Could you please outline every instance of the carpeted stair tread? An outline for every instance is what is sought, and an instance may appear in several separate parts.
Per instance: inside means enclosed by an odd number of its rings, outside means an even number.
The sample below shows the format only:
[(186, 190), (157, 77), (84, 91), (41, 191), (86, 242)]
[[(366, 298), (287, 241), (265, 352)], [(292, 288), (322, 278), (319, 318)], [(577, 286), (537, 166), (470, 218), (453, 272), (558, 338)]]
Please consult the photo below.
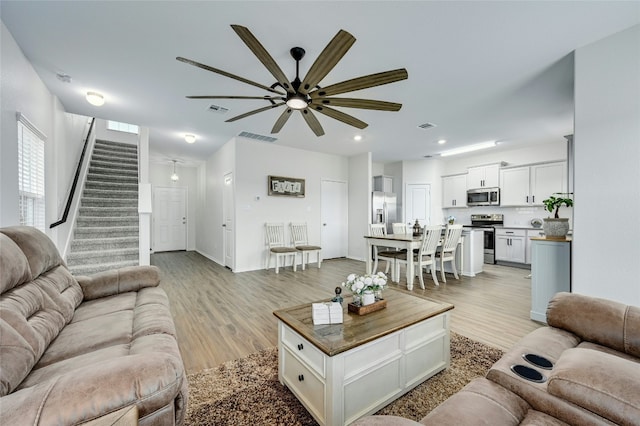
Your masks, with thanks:
[(67, 264), (74, 275), (90, 274), (106, 270), (139, 264), (139, 226), (138, 203), (138, 160), (137, 147), (133, 145), (97, 140), (94, 147), (84, 188), (81, 196), (79, 212), (75, 225), (73, 239), (70, 246), (70, 252), (67, 256)]
[(73, 275), (77, 276), (82, 275), (91, 275), (100, 272), (108, 270), (117, 269), (130, 266), (136, 266), (140, 263), (137, 259), (134, 261), (130, 261), (114, 262), (97, 264), (87, 265), (76, 265), (72, 268), (70, 268)]

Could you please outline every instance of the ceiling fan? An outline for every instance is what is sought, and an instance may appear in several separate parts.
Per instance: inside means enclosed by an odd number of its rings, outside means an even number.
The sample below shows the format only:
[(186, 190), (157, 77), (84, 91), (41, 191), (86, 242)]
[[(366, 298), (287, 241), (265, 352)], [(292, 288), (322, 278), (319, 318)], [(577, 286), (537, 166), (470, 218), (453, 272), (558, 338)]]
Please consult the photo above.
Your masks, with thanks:
[(350, 115), (332, 108), (333, 106), (387, 111), (399, 111), (402, 104), (384, 101), (352, 98), (337, 98), (331, 96), (391, 83), (409, 78), (404, 68), (368, 75), (348, 80), (322, 88), (318, 85), (346, 53), (356, 40), (350, 33), (341, 29), (322, 51), (301, 82), (299, 75), (299, 63), (306, 53), (302, 47), (294, 47), (289, 51), (296, 62), (296, 76), (293, 82), (289, 80), (275, 61), (253, 34), (245, 27), (238, 25), (230, 25), (236, 33), (275, 78), (276, 82), (270, 86), (264, 85), (204, 64), (182, 57), (176, 57), (177, 60), (245, 83), (267, 91), (274, 95), (256, 96), (186, 96), (190, 99), (262, 99), (270, 102), (268, 106), (256, 109), (231, 118), (225, 122), (232, 122), (265, 111), (282, 106), (287, 106), (272, 128), (271, 133), (278, 133), (295, 110), (299, 111), (312, 131), (318, 136), (324, 135), (324, 130), (311, 109), (359, 129), (365, 128), (368, 124)]

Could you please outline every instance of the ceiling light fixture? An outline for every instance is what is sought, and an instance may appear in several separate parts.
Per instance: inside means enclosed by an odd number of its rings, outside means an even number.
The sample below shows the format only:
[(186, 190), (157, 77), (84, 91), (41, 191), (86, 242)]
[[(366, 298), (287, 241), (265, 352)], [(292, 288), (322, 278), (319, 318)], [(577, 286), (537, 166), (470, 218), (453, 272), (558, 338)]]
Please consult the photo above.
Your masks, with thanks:
[(179, 177), (177, 173), (176, 172), (176, 160), (172, 160), (173, 162), (173, 173), (170, 178), (173, 182), (177, 182), (179, 179)]
[(192, 144), (196, 141), (196, 136), (192, 134), (185, 134), (184, 138), (187, 143)]
[(355, 135), (353, 139), (356, 141), (360, 141), (362, 140), (362, 136), (360, 135)]
[(286, 102), (286, 105), (292, 109), (301, 110), (307, 107), (308, 103), (305, 97), (297, 94), (289, 97)]
[(86, 100), (91, 104), (95, 106), (102, 106), (105, 102), (104, 97), (102, 94), (95, 92), (90, 91), (86, 93)]
[(445, 139), (441, 139), (436, 142), (441, 145), (446, 143), (447, 141)]
[(496, 141), (490, 141), (482, 143), (476, 144), (453, 149), (447, 151), (443, 151), (440, 155), (443, 157), (460, 154), (480, 150), (490, 148), (496, 146)]

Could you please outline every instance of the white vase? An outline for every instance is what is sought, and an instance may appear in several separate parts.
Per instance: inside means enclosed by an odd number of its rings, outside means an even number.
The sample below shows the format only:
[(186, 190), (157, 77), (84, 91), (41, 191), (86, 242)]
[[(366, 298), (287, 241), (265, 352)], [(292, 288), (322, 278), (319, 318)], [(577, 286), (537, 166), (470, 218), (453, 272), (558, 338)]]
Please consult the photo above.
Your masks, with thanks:
[(367, 290), (363, 292), (362, 301), (362, 305), (364, 306), (369, 305), (375, 303), (375, 296), (372, 290)]
[(569, 230), (569, 225), (568, 218), (544, 218), (543, 229), (546, 237), (555, 238), (565, 238)]

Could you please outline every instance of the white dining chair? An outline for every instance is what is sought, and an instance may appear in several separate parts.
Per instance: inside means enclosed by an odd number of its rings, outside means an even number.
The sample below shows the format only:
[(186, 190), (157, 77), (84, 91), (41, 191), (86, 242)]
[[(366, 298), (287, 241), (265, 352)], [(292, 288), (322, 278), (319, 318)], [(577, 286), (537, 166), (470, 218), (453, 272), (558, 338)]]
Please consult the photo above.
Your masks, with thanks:
[(284, 232), (284, 223), (266, 223), (265, 226), (267, 247), (268, 246), (266, 265), (266, 269), (268, 270), (270, 266), (272, 256), (275, 256), (275, 270), (276, 274), (279, 273), (280, 259), (285, 259), (281, 266), (285, 267), (287, 257), (292, 256), (292, 262), (294, 273), (296, 270), (296, 266), (297, 262), (296, 258), (299, 251), (292, 247), (285, 245)]
[[(417, 253), (413, 253), (414, 271), (419, 278), (421, 288), (425, 289), (423, 274), (423, 268), (429, 267), (434, 283), (437, 287), (439, 284), (436, 273), (436, 260), (435, 256), (441, 236), (442, 230), (442, 226), (424, 226), (421, 238), (421, 244)], [(407, 264), (408, 260), (406, 251), (396, 258), (396, 276), (400, 277), (400, 268), (401, 264)]]
[(406, 223), (392, 223), (392, 226), (393, 234), (407, 234), (408, 232)]
[[(376, 246), (374, 246), (374, 262), (372, 272), (374, 275), (377, 271), (379, 261), (386, 261), (385, 273), (389, 274), (389, 270), (391, 270), (391, 277), (393, 282), (398, 282), (395, 275), (396, 267), (395, 262), (396, 256), (403, 252), (398, 250)], [(369, 224), (369, 236), (387, 236), (386, 228), (386, 224)]]
[(321, 266), (321, 246), (311, 245), (308, 243), (307, 223), (290, 223), (290, 229), (292, 245), (293, 245), (295, 249), (299, 251), (301, 255), (302, 270), (305, 270), (305, 266), (309, 261), (309, 255), (316, 252), (317, 258), (317, 265), (319, 270)]
[(450, 225), (452, 224), (446, 226), (444, 239), (440, 250), (437, 251), (436, 256), (439, 262), (442, 280), (446, 283), (446, 278), (444, 268), (444, 262), (451, 262), (451, 269), (456, 279), (460, 279), (457, 272), (455, 261), (457, 248), (461, 238), (463, 227), (462, 225)]

